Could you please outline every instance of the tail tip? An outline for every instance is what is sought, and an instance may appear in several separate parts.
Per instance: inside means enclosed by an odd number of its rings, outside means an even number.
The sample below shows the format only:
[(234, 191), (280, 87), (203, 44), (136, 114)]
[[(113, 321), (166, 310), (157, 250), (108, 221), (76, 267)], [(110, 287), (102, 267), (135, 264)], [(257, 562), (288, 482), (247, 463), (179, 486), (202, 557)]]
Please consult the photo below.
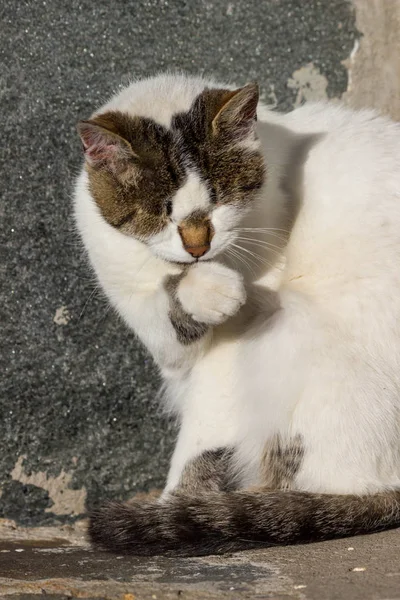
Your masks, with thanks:
[(88, 536), (90, 541), (93, 546), (104, 550), (115, 551), (119, 551), (118, 536), (120, 530), (125, 527), (121, 519), (121, 513), (125, 512), (123, 504), (115, 502), (109, 502), (93, 510), (89, 513)]

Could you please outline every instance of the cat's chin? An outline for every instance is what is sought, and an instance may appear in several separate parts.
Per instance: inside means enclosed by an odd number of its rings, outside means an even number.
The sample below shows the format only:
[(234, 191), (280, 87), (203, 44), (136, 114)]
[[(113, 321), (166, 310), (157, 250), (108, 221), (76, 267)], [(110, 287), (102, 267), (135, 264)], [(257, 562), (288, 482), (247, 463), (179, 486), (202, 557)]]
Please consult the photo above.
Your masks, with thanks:
[(189, 258), (169, 256), (165, 254), (161, 253), (153, 253), (156, 257), (168, 263), (181, 266), (186, 266), (193, 265), (199, 262), (208, 262), (214, 260), (219, 256), (220, 252), (216, 252), (199, 258), (193, 258), (187, 257)]
[(189, 256), (188, 255), (187, 260), (185, 256), (171, 255), (167, 253), (161, 252), (156, 252), (152, 251), (153, 255), (157, 258), (163, 261), (168, 263), (175, 264), (186, 265), (195, 264), (196, 259)]
[(176, 260), (163, 258), (164, 261), (176, 265), (184, 267), (196, 264), (200, 262), (202, 263), (206, 262), (210, 262), (216, 258), (215, 256), (211, 256), (213, 257), (205, 258), (195, 259), (187, 261), (181, 260)]

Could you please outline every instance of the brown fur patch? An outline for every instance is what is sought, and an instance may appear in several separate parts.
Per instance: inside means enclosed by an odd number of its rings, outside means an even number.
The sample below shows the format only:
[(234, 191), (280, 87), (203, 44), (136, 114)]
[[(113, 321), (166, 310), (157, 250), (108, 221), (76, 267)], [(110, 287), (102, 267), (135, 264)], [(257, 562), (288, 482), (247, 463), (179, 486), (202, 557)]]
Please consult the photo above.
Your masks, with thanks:
[(222, 448), (214, 450), (209, 450), (204, 452), (199, 456), (188, 462), (184, 469), (179, 483), (177, 488), (179, 492), (185, 492), (194, 495), (201, 494), (207, 492), (228, 491), (236, 488), (235, 477), (232, 468), (232, 464), (233, 450), (226, 448)]
[(181, 132), (182, 143), (188, 150), (189, 158), (200, 172), (204, 180), (208, 183), (214, 203), (232, 203), (238, 206), (244, 206), (253, 200), (257, 191), (262, 187), (266, 175), (266, 171), (262, 154), (258, 151), (245, 149), (238, 144), (250, 137), (255, 137), (255, 119), (245, 120), (246, 127), (242, 125), (238, 126), (235, 121), (229, 122), (216, 131), (212, 124), (218, 113), (223, 114), (223, 105), (230, 106), (225, 102), (231, 91), (221, 89), (206, 89), (195, 100), (190, 110), (186, 113), (181, 113), (175, 116), (172, 121), (172, 127)]
[[(87, 165), (90, 190), (104, 217), (110, 224), (123, 232), (144, 240), (159, 232), (167, 225), (171, 201), (179, 188), (184, 185), (188, 170), (194, 169), (206, 183), (210, 194), (210, 213), (214, 203), (233, 203), (239, 207), (253, 200), (264, 181), (265, 169), (261, 152), (242, 148), (238, 143), (255, 134), (254, 121), (249, 114), (249, 102), (253, 104), (258, 96), (255, 87), (252, 92), (243, 88), (234, 92), (222, 89), (205, 89), (195, 100), (189, 111), (174, 116), (169, 130), (149, 119), (134, 117), (118, 111), (108, 111), (78, 125), (84, 143), (91, 126), (96, 129), (96, 136), (104, 135), (112, 150), (119, 145), (121, 152), (98, 152), (96, 157), (105, 158)], [(205, 229), (204, 224), (196, 229), (183, 225), (183, 242), (189, 246), (205, 246), (204, 240), (212, 237), (212, 228)]]
[(237, 130), (243, 129), (242, 133), (248, 133), (251, 126), (251, 122), (256, 118), (256, 113), (259, 96), (259, 91), (257, 83), (253, 83), (232, 92), (227, 92), (223, 100), (225, 102), (212, 121), (212, 130), (215, 135), (220, 133), (225, 130), (225, 134), (230, 134), (232, 128), (234, 124), (237, 136)]
[(155, 234), (162, 230), (168, 222), (168, 213), (167, 200), (171, 198), (185, 181), (186, 175), (171, 132), (149, 119), (135, 118), (117, 111), (111, 111), (95, 117), (92, 121), (93, 124), (103, 128), (105, 132), (110, 131), (126, 141), (132, 149), (132, 155), (128, 161), (124, 156), (123, 168), (111, 168), (106, 164), (87, 165), (90, 190), (104, 217), (110, 224), (124, 232), (142, 238), (146, 238)]
[(295, 478), (301, 466), (305, 451), (301, 435), (296, 435), (285, 441), (278, 433), (268, 441), (265, 447), (261, 463), (262, 475), (262, 481), (267, 488), (274, 489), (291, 489)]

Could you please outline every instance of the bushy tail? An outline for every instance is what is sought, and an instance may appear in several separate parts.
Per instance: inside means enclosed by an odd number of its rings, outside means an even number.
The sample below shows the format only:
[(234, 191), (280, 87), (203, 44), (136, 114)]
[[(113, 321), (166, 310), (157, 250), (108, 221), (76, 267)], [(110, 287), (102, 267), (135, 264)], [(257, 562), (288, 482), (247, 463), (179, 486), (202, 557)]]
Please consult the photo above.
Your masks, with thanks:
[(198, 497), (182, 494), (172, 495), (163, 502), (133, 503), (110, 503), (92, 514), (89, 530), (92, 543), (112, 552), (146, 555), (173, 553), (181, 555), (196, 555), (215, 554), (271, 545), (300, 543), (374, 532), (400, 526), (400, 491), (391, 491), (365, 496), (318, 494), (295, 491), (273, 491), (208, 493)]

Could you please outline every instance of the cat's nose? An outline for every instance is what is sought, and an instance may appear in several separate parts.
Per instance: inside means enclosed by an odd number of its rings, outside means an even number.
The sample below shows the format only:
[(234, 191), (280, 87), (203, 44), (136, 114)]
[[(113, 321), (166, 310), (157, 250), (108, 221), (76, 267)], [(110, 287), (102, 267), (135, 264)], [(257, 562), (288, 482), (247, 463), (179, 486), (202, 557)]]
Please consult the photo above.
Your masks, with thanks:
[(199, 258), (207, 253), (210, 248), (210, 247), (209, 243), (208, 245), (196, 246), (185, 246), (185, 250), (195, 258)]
[(178, 232), (181, 238), (184, 249), (193, 257), (198, 259), (204, 255), (209, 251), (214, 232), (212, 225), (207, 214), (199, 212), (194, 212), (194, 213), (181, 222), (178, 228)]

